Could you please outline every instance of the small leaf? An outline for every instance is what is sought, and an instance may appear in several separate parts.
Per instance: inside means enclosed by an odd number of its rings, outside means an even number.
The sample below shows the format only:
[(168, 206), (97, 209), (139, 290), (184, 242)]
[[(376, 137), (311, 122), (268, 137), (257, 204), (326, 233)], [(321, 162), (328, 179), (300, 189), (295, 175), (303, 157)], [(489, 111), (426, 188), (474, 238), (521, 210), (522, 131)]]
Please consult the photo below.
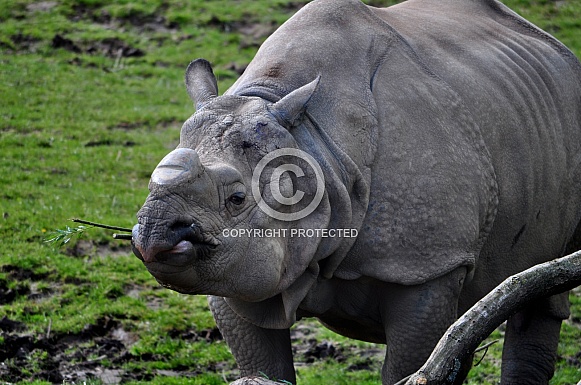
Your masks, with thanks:
[(74, 236), (80, 236), (88, 227), (84, 226), (80, 226), (73, 228), (68, 226), (64, 229), (58, 229), (48, 234), (44, 242), (55, 245), (61, 247), (68, 243)]

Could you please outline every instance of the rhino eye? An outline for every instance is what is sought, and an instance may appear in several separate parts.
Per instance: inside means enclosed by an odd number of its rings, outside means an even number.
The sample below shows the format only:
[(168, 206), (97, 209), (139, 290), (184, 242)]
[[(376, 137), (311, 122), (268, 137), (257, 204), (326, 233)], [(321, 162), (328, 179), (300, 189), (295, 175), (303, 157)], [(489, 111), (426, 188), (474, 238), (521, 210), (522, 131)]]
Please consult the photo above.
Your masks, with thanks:
[(242, 192), (236, 192), (229, 197), (228, 200), (235, 205), (240, 205), (245, 202), (244, 201), (246, 196), (246, 194)]

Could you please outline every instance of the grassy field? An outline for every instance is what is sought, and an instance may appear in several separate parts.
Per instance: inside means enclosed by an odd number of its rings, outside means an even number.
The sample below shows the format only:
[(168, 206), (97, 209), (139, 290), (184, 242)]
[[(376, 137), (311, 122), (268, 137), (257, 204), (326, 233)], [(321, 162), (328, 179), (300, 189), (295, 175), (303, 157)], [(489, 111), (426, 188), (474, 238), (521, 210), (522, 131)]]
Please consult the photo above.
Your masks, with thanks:
[[(56, 1), (0, 0), (0, 239), (0, 383), (63, 384), (223, 384), (236, 378), (235, 363), (216, 329), (204, 297), (189, 297), (160, 288), (130, 251), (127, 241), (112, 240), (110, 232), (94, 228), (60, 248), (42, 242), (53, 230), (70, 225), (69, 218), (78, 217), (131, 228), (137, 212), (146, 197), (149, 175), (159, 160), (177, 144), (181, 124), (194, 110), (183, 86), (183, 74), (188, 61), (201, 56), (213, 62), (222, 92), (231, 85), (253, 56), (262, 41), (307, 0), (232, 1), (170, 0), (60, 0)], [(380, 384), (381, 347), (344, 339), (308, 321), (294, 329), (299, 384)], [(576, 0), (510, 0), (505, 3), (561, 40), (581, 58), (581, 4)], [(563, 326), (558, 371), (551, 384), (573, 384), (581, 379), (581, 294), (571, 295), (573, 315)], [(469, 377), (469, 384), (495, 384), (498, 380), (501, 343), (494, 345)], [(390, 1), (372, 1), (372, 5), (389, 5)], [(503, 339), (501, 329), (490, 338)]]

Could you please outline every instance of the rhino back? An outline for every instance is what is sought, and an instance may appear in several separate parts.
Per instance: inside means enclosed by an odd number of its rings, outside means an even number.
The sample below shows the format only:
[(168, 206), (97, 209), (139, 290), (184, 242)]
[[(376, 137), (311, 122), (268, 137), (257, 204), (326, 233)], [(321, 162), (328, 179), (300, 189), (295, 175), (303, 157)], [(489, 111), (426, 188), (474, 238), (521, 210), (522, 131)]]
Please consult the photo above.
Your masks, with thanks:
[(448, 0), (437, 3), (421, 0), (413, 0), (377, 13), (399, 32), (426, 65), (457, 93), (476, 121), (490, 155), (499, 189), (498, 211), (492, 231), (481, 254), (488, 264), (477, 269), (477, 278), (490, 281), (486, 286), (496, 285), (489, 276), (504, 277), (538, 262), (560, 256), (580, 219), (581, 129), (581, 66), (573, 54), (562, 44), (495, 1), (468, 1)]

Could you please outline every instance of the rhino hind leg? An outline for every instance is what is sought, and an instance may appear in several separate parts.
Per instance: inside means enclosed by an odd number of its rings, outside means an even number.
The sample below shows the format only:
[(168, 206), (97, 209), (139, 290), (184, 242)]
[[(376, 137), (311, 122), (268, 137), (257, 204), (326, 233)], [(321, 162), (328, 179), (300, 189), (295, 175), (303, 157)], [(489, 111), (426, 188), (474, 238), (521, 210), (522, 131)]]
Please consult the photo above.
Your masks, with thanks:
[(289, 382), (295, 385), (296, 377), (293, 362), (289, 329), (266, 329), (253, 325), (237, 315), (222, 297), (208, 296), (209, 304), (218, 327), (234, 356), (243, 377), (259, 376), (266, 375), (270, 378)]
[(581, 221), (580, 221), (577, 226), (575, 230), (571, 239), (567, 245), (566, 249), (565, 254), (566, 255), (570, 254), (579, 250), (581, 250)]
[(520, 384), (535, 385), (548, 384), (554, 373), (555, 364), (557, 359), (557, 350), (562, 320), (568, 318), (569, 311), (568, 293), (564, 293), (538, 301), (512, 316), (507, 323), (502, 360), (502, 374), (501, 385)]
[[(386, 357), (382, 371), (382, 381), (384, 385), (393, 384), (419, 369), (427, 359), (440, 338), (451, 324), (456, 320), (458, 308), (458, 297), (461, 290), (466, 273), (466, 268), (459, 268), (444, 276), (416, 286), (390, 285), (386, 288), (383, 296), (386, 300), (382, 317), (386, 334)], [(471, 364), (467, 362), (462, 364), (461, 373), (465, 374), (464, 366)], [(459, 378), (453, 383), (461, 383), (464, 378)]]

